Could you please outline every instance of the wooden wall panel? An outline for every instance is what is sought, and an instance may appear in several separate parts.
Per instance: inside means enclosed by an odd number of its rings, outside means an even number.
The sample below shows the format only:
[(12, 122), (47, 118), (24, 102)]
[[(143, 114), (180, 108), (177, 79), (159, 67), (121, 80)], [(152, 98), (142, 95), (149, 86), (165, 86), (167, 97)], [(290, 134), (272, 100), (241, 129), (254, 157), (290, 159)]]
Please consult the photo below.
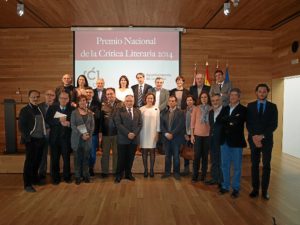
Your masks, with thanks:
[[(21, 101), (20, 95), (16, 95), (17, 88), (21, 89), (23, 101), (27, 102), (27, 92), (31, 89), (36, 89), (41, 91), (58, 86), (63, 73), (72, 73), (73, 50), (72, 33), (69, 29), (0, 29), (0, 81), (1, 85), (0, 94), (0, 102), (2, 103), (4, 98), (11, 98)], [(5, 145), (4, 126), (4, 115), (3, 104), (0, 104), (0, 153), (4, 150)], [(17, 108), (20, 108), (19, 104)]]
[[(56, 87), (60, 82), (61, 75), (67, 72), (72, 73), (72, 34), (70, 29), (6, 29), (0, 30), (0, 80), (1, 84), (0, 95), (0, 103), (5, 98), (12, 98), (19, 100), (20, 96), (16, 95), (17, 88), (20, 88), (23, 94), (23, 101), (27, 100), (26, 94), (29, 89), (36, 88), (41, 91), (50, 88)], [(204, 72), (205, 61), (208, 60), (211, 78), (212, 76), (218, 59), (222, 70), (227, 62), (229, 63), (230, 78), (233, 82), (234, 86), (241, 88), (242, 92), (242, 103), (246, 104), (255, 97), (253, 90), (255, 86), (258, 82), (271, 82), (272, 54), (272, 33), (268, 31), (205, 30), (194, 29), (190, 29), (182, 37), (182, 43), (181, 47), (182, 51), (182, 73), (186, 78), (186, 88), (191, 85), (193, 78), (193, 66), (196, 61)], [(4, 128), (3, 105), (0, 105), (0, 152), (4, 151)]]
[(300, 45), (300, 31), (299, 27), (300, 21), (300, 16), (292, 21), (274, 31), (273, 47), (273, 53), (272, 74), (273, 78), (286, 77), (284, 76), (300, 75), (300, 63), (293, 65), (291, 64), (291, 60), (296, 59), (300, 60), (300, 46), (297, 53), (292, 53), (291, 49), (291, 45), (293, 41), (298, 41)]

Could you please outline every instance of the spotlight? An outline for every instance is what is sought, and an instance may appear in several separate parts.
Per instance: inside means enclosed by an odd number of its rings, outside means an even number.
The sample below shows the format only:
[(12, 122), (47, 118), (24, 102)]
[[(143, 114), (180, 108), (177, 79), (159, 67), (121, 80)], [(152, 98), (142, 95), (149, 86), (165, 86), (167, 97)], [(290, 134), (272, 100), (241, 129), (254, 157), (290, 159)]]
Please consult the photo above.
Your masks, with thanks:
[(234, 8), (235, 7), (237, 7), (239, 3), (239, 0), (232, 0)]
[(21, 16), (20, 17), (24, 15), (24, 4), (22, 3), (17, 3), (17, 15)]
[(224, 3), (224, 15), (227, 16), (230, 14), (230, 2), (226, 2), (228, 3)]

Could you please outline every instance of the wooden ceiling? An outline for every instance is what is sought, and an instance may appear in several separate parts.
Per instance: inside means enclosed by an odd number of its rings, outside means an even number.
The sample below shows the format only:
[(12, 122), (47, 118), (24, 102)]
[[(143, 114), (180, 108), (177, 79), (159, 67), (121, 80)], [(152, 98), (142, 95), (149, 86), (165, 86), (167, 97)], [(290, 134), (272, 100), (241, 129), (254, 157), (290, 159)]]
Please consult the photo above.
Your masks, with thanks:
[(47, 0), (24, 0), (25, 8), (25, 12), (24, 16), (20, 17), (16, 14), (16, 7), (18, 0), (0, 0), (0, 28), (54, 28), (79, 26), (148, 26), (179, 27), (209, 29), (230, 29), (263, 30), (273, 30), (285, 23), (299, 16), (300, 16), (300, 0), (240, 0), (239, 6), (235, 9), (231, 3), (231, 14), (226, 17), (223, 13), (223, 6), (224, 0)]

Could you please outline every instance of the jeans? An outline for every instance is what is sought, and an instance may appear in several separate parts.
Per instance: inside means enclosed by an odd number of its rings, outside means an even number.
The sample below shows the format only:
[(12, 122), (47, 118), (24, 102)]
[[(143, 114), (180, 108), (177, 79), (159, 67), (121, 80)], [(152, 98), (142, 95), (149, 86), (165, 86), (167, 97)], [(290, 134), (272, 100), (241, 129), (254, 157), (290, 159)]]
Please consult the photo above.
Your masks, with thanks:
[(172, 156), (173, 158), (173, 170), (174, 174), (179, 174), (180, 172), (180, 159), (179, 155), (180, 149), (180, 143), (177, 143), (179, 142), (175, 140), (172, 140), (168, 141), (164, 141), (164, 148), (163, 146), (165, 153), (165, 174), (169, 175), (171, 174), (172, 160)]
[(222, 188), (229, 190), (230, 188), (230, 174), (231, 164), (233, 164), (233, 174), (234, 172), (232, 179), (232, 188), (237, 191), (241, 190), (240, 189), (241, 167), (242, 169), (242, 153), (243, 149), (240, 147), (229, 147), (225, 141), (225, 144), (221, 145), (221, 158), (223, 177)]
[(92, 147), (90, 152), (89, 163), (89, 167), (92, 168), (94, 167), (96, 160), (96, 152), (98, 148), (99, 144), (99, 138), (98, 134), (93, 134), (92, 137)]

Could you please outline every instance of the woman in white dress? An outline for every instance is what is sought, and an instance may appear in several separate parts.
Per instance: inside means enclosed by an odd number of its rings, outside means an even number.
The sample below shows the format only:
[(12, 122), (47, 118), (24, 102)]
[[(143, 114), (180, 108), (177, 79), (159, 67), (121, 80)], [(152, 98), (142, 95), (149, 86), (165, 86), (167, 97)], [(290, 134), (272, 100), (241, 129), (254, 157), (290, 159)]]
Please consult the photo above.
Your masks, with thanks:
[(122, 75), (119, 79), (119, 88), (116, 89), (116, 98), (124, 102), (125, 98), (128, 95), (132, 95), (133, 97), (133, 92), (131, 88), (127, 88), (129, 87), (129, 81), (127, 77), (128, 76)]
[(155, 150), (158, 137), (158, 133), (160, 130), (160, 113), (159, 109), (155, 106), (155, 95), (152, 93), (147, 93), (145, 97), (145, 105), (140, 108), (140, 109), (142, 116), (143, 124), (142, 129), (140, 133), (140, 147), (142, 151), (142, 155), (144, 168), (144, 177), (148, 177), (148, 152), (150, 152), (150, 177), (154, 177), (154, 170), (155, 154)]

